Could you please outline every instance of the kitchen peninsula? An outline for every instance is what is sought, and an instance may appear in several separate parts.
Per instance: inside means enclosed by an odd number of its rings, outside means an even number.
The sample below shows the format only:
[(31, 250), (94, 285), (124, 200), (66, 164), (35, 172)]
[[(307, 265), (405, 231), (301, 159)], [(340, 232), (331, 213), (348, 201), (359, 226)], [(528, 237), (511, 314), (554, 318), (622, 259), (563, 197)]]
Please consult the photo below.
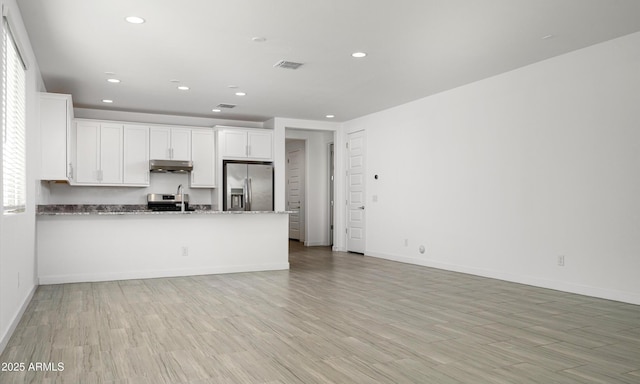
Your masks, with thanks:
[(288, 212), (229, 212), (200, 209), (190, 212), (153, 212), (137, 206), (102, 206), (85, 209), (80, 206), (64, 210), (40, 206), (37, 215), (37, 230), (38, 274), (41, 284), (51, 284), (181, 276), (288, 269)]
[[(184, 126), (142, 122), (74, 118), (70, 95), (42, 94), (41, 98), (41, 130), (44, 138), (41, 156), (41, 185), (36, 219), (37, 273), (40, 284), (54, 284), (288, 269), (288, 212), (274, 212), (273, 194), (274, 154), (272, 130), (253, 127), (205, 126)], [(264, 164), (262, 174), (248, 173), (239, 195), (234, 186), (226, 190), (225, 163), (242, 164)], [(236, 205), (225, 206), (227, 192), (234, 193)], [(141, 205), (143, 196), (147, 196), (147, 205)], [(174, 195), (165, 192), (177, 190)]]

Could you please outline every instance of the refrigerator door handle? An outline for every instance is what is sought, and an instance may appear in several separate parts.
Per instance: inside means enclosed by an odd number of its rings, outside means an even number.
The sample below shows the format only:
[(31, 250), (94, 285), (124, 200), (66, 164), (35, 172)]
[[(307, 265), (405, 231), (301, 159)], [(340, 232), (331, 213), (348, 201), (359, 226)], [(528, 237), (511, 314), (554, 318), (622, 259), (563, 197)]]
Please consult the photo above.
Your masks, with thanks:
[(247, 210), (250, 211), (252, 210), (252, 206), (251, 208), (252, 202), (252, 182), (251, 178), (248, 178), (247, 181), (248, 189), (247, 187), (248, 193), (247, 192), (248, 196)]
[(243, 184), (243, 197), (244, 203), (242, 209), (243, 210), (248, 210), (249, 208), (248, 180), (246, 179), (244, 179)]

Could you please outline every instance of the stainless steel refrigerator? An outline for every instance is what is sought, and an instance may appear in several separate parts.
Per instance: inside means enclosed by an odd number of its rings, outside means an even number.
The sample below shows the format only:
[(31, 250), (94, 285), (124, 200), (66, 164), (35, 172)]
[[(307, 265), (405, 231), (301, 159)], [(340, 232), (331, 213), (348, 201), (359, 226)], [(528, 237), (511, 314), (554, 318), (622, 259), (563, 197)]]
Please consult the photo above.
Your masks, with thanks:
[(273, 162), (238, 161), (226, 160), (223, 163), (223, 211), (273, 211), (274, 201), (273, 191), (274, 179)]

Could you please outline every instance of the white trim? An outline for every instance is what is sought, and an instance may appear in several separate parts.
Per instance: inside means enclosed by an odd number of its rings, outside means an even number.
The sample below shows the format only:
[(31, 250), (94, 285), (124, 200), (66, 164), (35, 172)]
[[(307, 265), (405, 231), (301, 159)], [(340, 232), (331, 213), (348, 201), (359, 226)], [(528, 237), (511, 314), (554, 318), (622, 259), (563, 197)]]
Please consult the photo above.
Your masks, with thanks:
[(331, 245), (326, 242), (304, 242), (304, 245), (308, 247), (321, 246), (328, 246)]
[(23, 316), (35, 293), (38, 286), (34, 285), (30, 293), (23, 302), (15, 316), (12, 319), (6, 332), (0, 340), (0, 354), (2, 354), (19, 323)]
[(262, 264), (246, 265), (242, 265), (219, 267), (175, 269), (167, 270), (137, 271), (110, 273), (83, 274), (65, 275), (43, 276), (39, 277), (39, 284), (44, 285), (74, 283), (112, 281), (142, 279), (160, 278), (171, 277), (178, 277), (235, 273), (283, 270), (289, 270), (289, 262), (285, 263)]
[(11, 37), (12, 41), (17, 52), (19, 58), (26, 73), (29, 70), (30, 66), (26, 56), (23, 52), (26, 52), (23, 45), (20, 40), (17, 36), (15, 32), (17, 29), (10, 11), (9, 8), (3, 5), (2, 15), (3, 17), (3, 29), (6, 24), (8, 27), (8, 33)]
[(640, 294), (633, 292), (628, 292), (578, 284), (529, 276), (519, 276), (499, 271), (464, 266), (444, 263), (404, 256), (373, 252), (375, 253), (365, 253), (366, 256), (410, 264), (467, 274), (533, 286), (599, 298), (640, 305)]

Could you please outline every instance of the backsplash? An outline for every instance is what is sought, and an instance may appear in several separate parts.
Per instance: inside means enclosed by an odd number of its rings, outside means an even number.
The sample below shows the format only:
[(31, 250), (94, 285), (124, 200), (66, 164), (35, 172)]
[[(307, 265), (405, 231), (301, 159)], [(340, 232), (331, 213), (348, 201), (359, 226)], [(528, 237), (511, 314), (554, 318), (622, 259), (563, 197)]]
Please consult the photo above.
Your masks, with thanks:
[(189, 194), (191, 204), (212, 205), (214, 190), (203, 188), (189, 188), (189, 174), (151, 173), (150, 178), (150, 187), (111, 187), (89, 186), (71, 186), (65, 183), (42, 182), (38, 201), (39, 205), (92, 204), (111, 204), (138, 205), (147, 203), (146, 198), (148, 193), (172, 194), (176, 192), (179, 184), (183, 185), (185, 193)]

